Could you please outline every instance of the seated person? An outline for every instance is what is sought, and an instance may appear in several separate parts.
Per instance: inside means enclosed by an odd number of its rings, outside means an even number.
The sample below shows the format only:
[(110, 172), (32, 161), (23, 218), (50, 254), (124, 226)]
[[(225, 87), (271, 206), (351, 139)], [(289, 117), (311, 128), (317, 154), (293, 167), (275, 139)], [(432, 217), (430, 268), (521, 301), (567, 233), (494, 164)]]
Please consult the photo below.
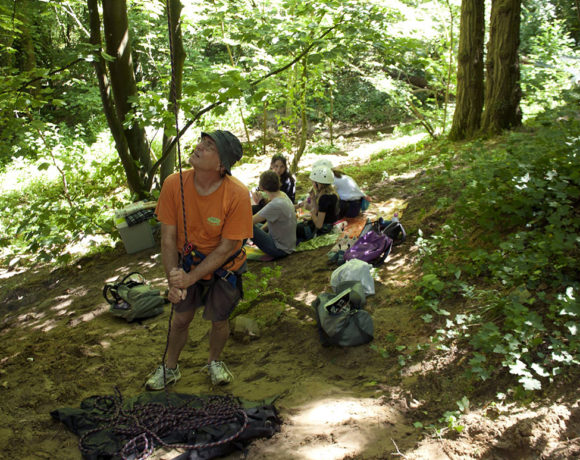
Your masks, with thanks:
[[(284, 192), (290, 199), (292, 203), (295, 203), (296, 184), (294, 179), (288, 170), (286, 157), (281, 154), (276, 154), (271, 158), (270, 170), (276, 172), (280, 179), (281, 186), (280, 187), (280, 191)], [(252, 209), (254, 214), (264, 207), (267, 202), (267, 198), (263, 196), (257, 191), (252, 192), (252, 199), (256, 204), (252, 206)]]
[[(293, 252), (296, 246), (296, 226), (297, 224), (294, 206), (288, 196), (280, 190), (280, 179), (276, 172), (270, 170), (262, 173), (259, 180), (259, 190), (263, 191), (267, 194), (268, 202), (263, 208), (253, 215), (253, 241), (255, 245), (265, 253), (276, 258), (281, 258)], [(267, 222), (261, 229), (257, 224)], [(268, 232), (264, 231), (267, 226)]]
[(338, 219), (339, 207), (339, 198), (333, 186), (334, 180), (334, 176), (331, 168), (326, 165), (320, 165), (313, 168), (310, 176), (313, 186), (309, 197), (310, 203), (305, 205), (310, 211), (310, 219), (298, 224), (296, 230), (296, 236), (298, 242), (309, 240), (317, 234), (322, 234), (329, 233), (332, 229), (334, 222)]
[(334, 177), (334, 186), (340, 199), (340, 203), (339, 218), (348, 217), (355, 217), (360, 214), (362, 202), (365, 195), (360, 189), (356, 182), (349, 176), (334, 168), (329, 160), (323, 159), (314, 163), (313, 168), (322, 165), (326, 165), (332, 169)]
[(334, 177), (334, 184), (337, 192), (340, 198), (340, 210), (339, 217), (356, 217), (360, 214), (362, 202), (365, 195), (360, 189), (356, 182), (349, 176), (336, 169), (333, 169)]

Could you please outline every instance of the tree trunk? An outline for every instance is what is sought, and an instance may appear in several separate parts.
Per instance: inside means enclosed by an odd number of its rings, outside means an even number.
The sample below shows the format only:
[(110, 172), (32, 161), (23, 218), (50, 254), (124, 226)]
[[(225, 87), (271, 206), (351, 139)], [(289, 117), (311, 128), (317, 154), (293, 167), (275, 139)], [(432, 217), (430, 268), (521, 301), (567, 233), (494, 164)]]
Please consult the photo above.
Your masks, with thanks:
[[(169, 0), (169, 7), (170, 11), (167, 11), (169, 23), (170, 42), (172, 46), (172, 57), (173, 62), (171, 80), (171, 87), (169, 95), (169, 110), (175, 113), (182, 94), (183, 69), (186, 55), (184, 49), (180, 17), (181, 18), (182, 5), (180, 0)], [(162, 186), (164, 181), (174, 170), (176, 154), (174, 146), (168, 151), (170, 152), (162, 163), (160, 170), (160, 182)], [(175, 136), (168, 136), (165, 128), (163, 136), (163, 152), (173, 140)], [(176, 120), (176, 130), (179, 126)]]
[(262, 154), (264, 155), (266, 154), (267, 136), (267, 103), (264, 99), (263, 106), (262, 128)]
[(122, 124), (117, 115), (105, 64), (104, 60), (101, 55), (101, 37), (100, 28), (101, 24), (98, 9), (98, 0), (87, 0), (90, 26), (90, 43), (94, 46), (95, 55), (94, 66), (99, 86), (100, 94), (104, 112), (115, 143), (116, 150), (121, 160), (127, 180), (128, 185), (131, 192), (140, 197), (144, 197), (144, 185), (136, 165), (131, 157)]
[(520, 125), (522, 117), (519, 105), (521, 97), (519, 62), (518, 54), (520, 26), (521, 0), (493, 0), (490, 21), (490, 36), (488, 46), (486, 66), (486, 79), (484, 109), (482, 120), (482, 133), (494, 135), (504, 130)]
[(334, 128), (333, 124), (334, 116), (334, 102), (333, 89), (333, 85), (331, 84), (329, 88), (329, 99), (330, 103), (329, 114), (329, 135), (330, 145), (334, 147)]
[(463, 0), (461, 6), (460, 32), (458, 56), (457, 85), (457, 100), (452, 125), (449, 136), (450, 139), (455, 140), (470, 138), (479, 130), (484, 99), (484, 84), (483, 63), (485, 18), (484, 17), (484, 0)]
[(151, 167), (151, 158), (145, 135), (145, 130), (139, 126), (136, 120), (131, 121), (129, 126), (125, 126), (126, 119), (132, 108), (130, 98), (137, 97), (138, 93), (131, 54), (131, 45), (129, 33), (126, 0), (103, 0), (103, 20), (105, 36), (106, 52), (115, 59), (107, 63), (109, 72), (117, 116), (123, 125), (123, 129), (131, 157), (138, 165), (140, 175), (144, 183), (152, 183), (149, 177), (149, 171)]
[(447, 126), (447, 115), (448, 111), (451, 80), (452, 71), (454, 54), (454, 16), (453, 9), (450, 4), (449, 0), (446, 0), (446, 4), (449, 10), (450, 19), (449, 30), (449, 58), (446, 81), (445, 87), (444, 106), (444, 110), (442, 126), (442, 132), (445, 133)]
[(303, 60), (301, 98), (301, 133), (298, 147), (293, 159), (291, 166), (291, 173), (296, 175), (296, 173), (300, 159), (305, 150), (307, 141), (308, 133), (307, 101), (308, 79), (308, 68), (307, 64), (308, 56), (304, 56)]
[(32, 30), (33, 26), (32, 21), (33, 17), (29, 16), (33, 6), (26, 0), (19, 3), (19, 7), (17, 15), (17, 19), (21, 21), (21, 23), (19, 27), (21, 32), (19, 41), (20, 55), (20, 63), (19, 68), (23, 71), (32, 71), (36, 69), (36, 56), (34, 48), (34, 42), (32, 36)]

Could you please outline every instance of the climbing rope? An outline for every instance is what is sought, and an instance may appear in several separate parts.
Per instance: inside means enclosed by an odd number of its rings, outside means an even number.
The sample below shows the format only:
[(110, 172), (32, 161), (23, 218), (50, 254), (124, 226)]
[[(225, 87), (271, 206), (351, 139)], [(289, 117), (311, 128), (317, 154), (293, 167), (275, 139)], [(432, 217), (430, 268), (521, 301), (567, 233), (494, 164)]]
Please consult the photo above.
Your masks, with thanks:
[(166, 0), (166, 4), (168, 24), (168, 29), (170, 53), (171, 75), (170, 100), (173, 104), (177, 142), (178, 163), (180, 182), (181, 199), (184, 228), (184, 238), (187, 245), (188, 241), (186, 219), (186, 214), (184, 192), (183, 182), (182, 165), (179, 131), (179, 107), (176, 84), (176, 74), (175, 63), (176, 59), (173, 33), (171, 29), (172, 23), (170, 3), (170, 0)]
[[(175, 63), (176, 59), (172, 28), (172, 22), (170, 0), (166, 0), (166, 4), (168, 25), (168, 30), (170, 54), (171, 74), (171, 88), (170, 99), (173, 103), (174, 115), (177, 140), (177, 147), (180, 187), (182, 211), (183, 215), (184, 239), (187, 248), (188, 237), (187, 232), (185, 200), (183, 182), (182, 164), (179, 132), (179, 109), (176, 84), (176, 74)], [(165, 365), (169, 344), (172, 320), (174, 312), (174, 307), (172, 302), (168, 323), (168, 330), (166, 339), (166, 343), (162, 358), (163, 380), (165, 390), (167, 391), (166, 365)], [(187, 254), (184, 251), (184, 256)]]
[[(129, 409), (123, 408), (123, 398), (117, 387), (114, 396), (100, 396), (95, 398), (94, 409), (99, 411), (103, 415), (93, 415), (93, 420), (100, 422), (100, 426), (87, 432), (79, 439), (79, 448), (83, 454), (88, 455), (92, 452), (87, 444), (91, 435), (106, 430), (127, 440), (121, 449), (116, 453), (124, 460), (131, 458), (140, 460), (148, 458), (158, 446), (194, 450), (210, 448), (226, 444), (238, 438), (248, 427), (248, 416), (238, 402), (229, 396), (210, 396), (205, 399), (194, 397), (181, 407), (165, 405), (158, 403), (135, 404)], [(192, 436), (201, 429), (211, 426), (215, 427), (229, 423), (239, 424), (240, 428), (233, 434), (219, 441), (189, 444), (185, 443), (173, 444), (166, 443), (162, 438), (176, 432), (189, 432)], [(199, 407), (192, 407), (193, 403)]]

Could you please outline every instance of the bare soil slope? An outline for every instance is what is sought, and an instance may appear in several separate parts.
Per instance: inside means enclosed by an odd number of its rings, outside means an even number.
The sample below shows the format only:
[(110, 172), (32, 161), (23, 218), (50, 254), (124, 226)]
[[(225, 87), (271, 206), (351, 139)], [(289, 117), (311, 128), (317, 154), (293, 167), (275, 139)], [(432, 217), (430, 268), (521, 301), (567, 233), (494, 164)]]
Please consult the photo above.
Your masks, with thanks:
[[(415, 259), (414, 234), (425, 215), (420, 195), (407, 192), (422, 179), (420, 174), (413, 178), (399, 178), (377, 185), (373, 213), (390, 216), (394, 210), (400, 211), (411, 238), (393, 252), (387, 264), (379, 269), (375, 294), (367, 300), (375, 325), (375, 347), (323, 348), (319, 342), (311, 303), (319, 292), (330, 290), (331, 267), (326, 264), (326, 248), (295, 254), (279, 262), (283, 276), (273, 279), (243, 315), (256, 319), (260, 327), (259, 338), (236, 332), (227, 344), (223, 357), (236, 377), (232, 384), (224, 388), (212, 388), (203, 367), (206, 362), (208, 324), (198, 317), (192, 326), (189, 343), (181, 358), (182, 378), (170, 391), (193, 393), (227, 393), (251, 400), (280, 396), (276, 403), (284, 420), (282, 431), (270, 439), (257, 441), (251, 446), (247, 459), (381, 459), (392, 458), (427, 459), (497, 459), (576, 458), (580, 455), (580, 417), (576, 382), (570, 381), (526, 407), (495, 399), (497, 382), (469, 382), (463, 378), (466, 362), (459, 349), (442, 356), (428, 346), (432, 331), (411, 307), (420, 271)], [(39, 269), (4, 278), (0, 302), (0, 450), (2, 458), (35, 459), (79, 459), (78, 439), (49, 416), (51, 409), (77, 406), (86, 396), (111, 394), (116, 385), (126, 397), (141, 393), (146, 376), (160, 362), (165, 345), (169, 308), (161, 316), (131, 325), (110, 315), (101, 293), (105, 282), (137, 269), (154, 285), (163, 287), (164, 279), (156, 248), (127, 256), (121, 247), (105, 254), (79, 261), (76, 265), (60, 270)], [(458, 422), (464, 430), (443, 429), (437, 434), (417, 426), (439, 425), (443, 412), (458, 410), (455, 402), (468, 394), (471, 408)], [(250, 271), (257, 274), (266, 263), (250, 262)], [(155, 453), (155, 458), (173, 458), (177, 451)]]

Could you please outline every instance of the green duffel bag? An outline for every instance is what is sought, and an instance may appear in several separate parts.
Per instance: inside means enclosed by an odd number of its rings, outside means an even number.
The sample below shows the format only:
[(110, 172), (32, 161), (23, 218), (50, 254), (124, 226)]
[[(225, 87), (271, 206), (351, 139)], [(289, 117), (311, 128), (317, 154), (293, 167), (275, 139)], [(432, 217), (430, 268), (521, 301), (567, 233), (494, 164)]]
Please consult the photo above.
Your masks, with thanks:
[(321, 343), (325, 346), (333, 345), (346, 346), (355, 346), (370, 342), (374, 336), (374, 327), (372, 319), (369, 313), (363, 309), (366, 299), (363, 286), (360, 282), (347, 281), (339, 284), (335, 293), (321, 293), (313, 303), (316, 315)]
[(147, 284), (141, 273), (133, 272), (123, 277), (118, 279), (116, 283), (110, 284), (106, 284), (103, 290), (103, 296), (110, 305), (109, 311), (115, 316), (121, 317), (130, 322), (156, 316), (162, 313), (166, 302), (165, 298), (161, 296), (160, 290), (154, 288)]

